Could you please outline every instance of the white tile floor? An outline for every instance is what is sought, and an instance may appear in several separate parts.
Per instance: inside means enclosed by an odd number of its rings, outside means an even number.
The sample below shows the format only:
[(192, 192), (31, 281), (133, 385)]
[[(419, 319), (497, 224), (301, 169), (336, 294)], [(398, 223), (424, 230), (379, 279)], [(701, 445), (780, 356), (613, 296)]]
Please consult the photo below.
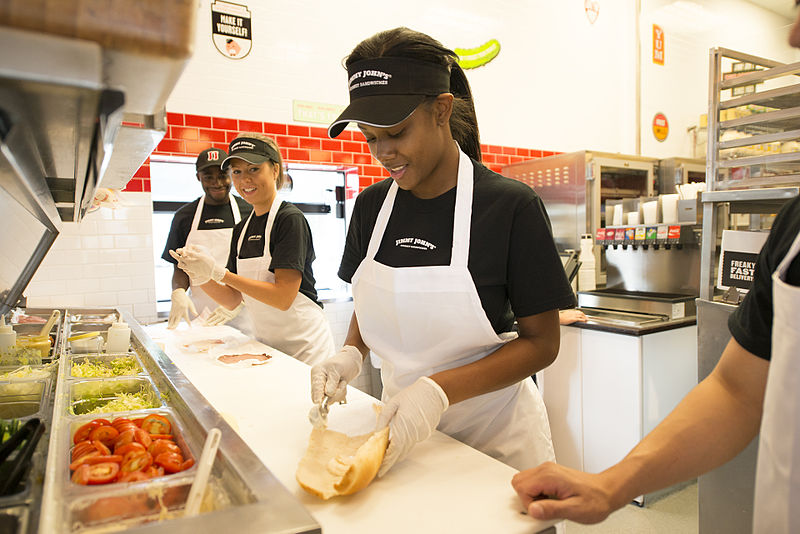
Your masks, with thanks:
[(603, 522), (596, 525), (583, 525), (570, 522), (566, 522), (566, 534), (698, 534), (698, 524), (697, 484), (694, 483), (643, 508), (633, 505), (628, 505), (614, 513)]

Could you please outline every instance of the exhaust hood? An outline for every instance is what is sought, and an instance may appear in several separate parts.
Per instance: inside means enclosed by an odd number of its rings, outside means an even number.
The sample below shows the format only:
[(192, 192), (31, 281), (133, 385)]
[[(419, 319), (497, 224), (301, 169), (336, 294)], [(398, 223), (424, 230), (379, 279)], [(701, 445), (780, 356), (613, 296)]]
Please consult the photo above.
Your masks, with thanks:
[(142, 0), (119, 3), (96, 0), (80, 2), (48, 2), (48, 12), (43, 15), (37, 2), (14, 2), (0, 4), (0, 148), (0, 207), (5, 227), (0, 234), (0, 248), (4, 257), (0, 266), (0, 313), (6, 313), (18, 300), (65, 222), (81, 222), (99, 187), (122, 189), (166, 134), (165, 102), (189, 59), (194, 41), (195, 2), (191, 0)]

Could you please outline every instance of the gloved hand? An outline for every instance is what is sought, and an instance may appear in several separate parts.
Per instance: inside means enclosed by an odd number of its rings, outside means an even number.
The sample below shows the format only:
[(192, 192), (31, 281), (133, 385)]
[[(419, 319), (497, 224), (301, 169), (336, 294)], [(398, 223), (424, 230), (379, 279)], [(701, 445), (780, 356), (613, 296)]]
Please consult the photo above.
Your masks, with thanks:
[(361, 370), (363, 359), (361, 352), (355, 346), (345, 345), (337, 354), (313, 366), (311, 370), (311, 396), (313, 404), (321, 404), (326, 394), (330, 399), (330, 403), (345, 401), (347, 384), (358, 376)]
[(205, 321), (206, 326), (212, 326), (223, 325), (225, 324), (234, 318), (240, 313), (244, 306), (244, 302), (242, 302), (232, 310), (230, 310), (223, 306), (218, 306)]
[(225, 267), (217, 265), (215, 261), (206, 248), (189, 245), (189, 246), (169, 251), (170, 255), (178, 261), (178, 267), (185, 271), (191, 279), (193, 284), (200, 285), (207, 283), (210, 280), (220, 281), (224, 276), (227, 271)]
[(411, 385), (403, 389), (388, 401), (378, 417), (377, 428), (381, 429), (388, 424), (390, 429), (389, 444), (378, 474), (378, 478), (384, 476), (396, 462), (402, 459), (408, 454), (415, 444), (428, 438), (437, 427), (443, 413), (449, 407), (449, 401), (445, 393), (437, 383), (428, 377), (420, 377)]
[(189, 314), (190, 310), (196, 317), (197, 311), (193, 303), (183, 288), (176, 288), (171, 295), (171, 307), (168, 322), (168, 329), (173, 329), (178, 327), (182, 318), (191, 326), (191, 318)]

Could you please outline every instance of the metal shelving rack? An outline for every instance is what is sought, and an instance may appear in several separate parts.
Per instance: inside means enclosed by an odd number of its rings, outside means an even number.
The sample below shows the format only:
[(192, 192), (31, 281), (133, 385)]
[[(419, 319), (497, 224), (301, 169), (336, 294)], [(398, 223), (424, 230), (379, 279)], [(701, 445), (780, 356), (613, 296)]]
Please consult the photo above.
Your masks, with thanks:
[[(698, 380), (702, 380), (713, 370), (730, 338), (726, 321), (738, 304), (724, 301), (719, 291), (715, 291), (717, 258), (719, 254), (721, 230), (730, 227), (732, 214), (750, 214), (750, 229), (759, 230), (762, 226), (761, 215), (776, 214), (787, 201), (797, 196), (800, 189), (800, 145), (794, 143), (800, 138), (800, 63), (786, 64), (722, 48), (713, 48), (710, 52), (708, 136), (706, 167), (707, 190), (701, 197), (703, 217), (702, 222), (700, 297), (697, 301), (698, 333)], [(730, 534), (751, 532), (755, 470), (758, 442), (756, 437), (739, 455), (724, 465), (698, 478), (699, 534), (723, 532)], [(722, 66), (733, 61), (749, 63), (762, 69), (725, 79)], [(723, 99), (728, 90), (755, 84), (755, 92)], [(720, 121), (721, 111), (737, 109), (755, 113), (734, 113), (734, 118)], [(781, 150), (759, 151), (757, 145), (772, 144), (773, 150), (778, 142)], [(738, 135), (723, 135), (734, 129)]]
[[(708, 131), (706, 170), (707, 192), (702, 194), (703, 214), (703, 227), (700, 298), (711, 301), (714, 295), (716, 255), (719, 241), (720, 213), (726, 215), (736, 213), (765, 214), (776, 213), (785, 201), (798, 195), (800, 184), (800, 145), (793, 146), (788, 143), (800, 140), (800, 62), (787, 64), (723, 48), (713, 48), (710, 53)], [(763, 69), (726, 79), (722, 73), (725, 59), (749, 63)], [(745, 106), (761, 106), (766, 111), (720, 121), (720, 111), (741, 108)], [(742, 151), (770, 143), (784, 143), (790, 151), (742, 156)], [(724, 99), (724, 93), (736, 87), (756, 86), (755, 92)], [(735, 130), (746, 135), (735, 139), (721, 140), (723, 132)]]

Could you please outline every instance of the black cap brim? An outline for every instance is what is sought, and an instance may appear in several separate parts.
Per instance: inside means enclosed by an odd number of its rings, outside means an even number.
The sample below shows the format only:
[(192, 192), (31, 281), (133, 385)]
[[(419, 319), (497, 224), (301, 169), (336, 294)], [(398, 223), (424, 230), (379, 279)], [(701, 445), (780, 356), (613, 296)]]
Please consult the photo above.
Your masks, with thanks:
[(210, 162), (206, 162), (200, 165), (201, 166), (196, 166), (196, 172), (199, 172), (210, 167), (221, 167), (221, 162), (217, 161), (212, 161)]
[(401, 94), (397, 95), (378, 95), (366, 96), (353, 100), (350, 104), (328, 128), (328, 137), (335, 138), (343, 131), (350, 122), (385, 128), (394, 126), (409, 117), (424, 99), (427, 95), (413, 94)]
[(223, 161), (221, 166), (222, 170), (226, 170), (229, 165), (230, 160), (235, 159), (240, 159), (254, 165), (259, 165), (267, 161), (271, 161), (269, 157), (257, 154), (248, 153), (248, 154), (235, 155), (231, 155), (226, 158)]

